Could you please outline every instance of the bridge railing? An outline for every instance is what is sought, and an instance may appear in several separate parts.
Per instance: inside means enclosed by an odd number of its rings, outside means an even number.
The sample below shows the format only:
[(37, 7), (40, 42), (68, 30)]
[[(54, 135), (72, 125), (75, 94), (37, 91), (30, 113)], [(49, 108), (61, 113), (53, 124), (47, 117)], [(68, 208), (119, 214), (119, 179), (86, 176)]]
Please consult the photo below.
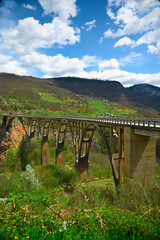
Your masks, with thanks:
[(147, 128), (155, 130), (159, 130), (160, 128), (160, 119), (148, 119), (150, 118), (143, 119), (139, 118), (135, 119), (131, 118), (126, 118), (108, 117), (93, 117), (69, 116), (47, 116), (31, 115), (27, 115), (9, 114), (3, 114), (3, 116), (10, 117), (17, 117), (26, 118), (39, 119), (52, 120), (56, 120), (65, 119), (69, 121), (73, 121), (74, 120), (91, 122), (98, 123), (113, 125), (124, 126), (136, 127), (141, 128)]

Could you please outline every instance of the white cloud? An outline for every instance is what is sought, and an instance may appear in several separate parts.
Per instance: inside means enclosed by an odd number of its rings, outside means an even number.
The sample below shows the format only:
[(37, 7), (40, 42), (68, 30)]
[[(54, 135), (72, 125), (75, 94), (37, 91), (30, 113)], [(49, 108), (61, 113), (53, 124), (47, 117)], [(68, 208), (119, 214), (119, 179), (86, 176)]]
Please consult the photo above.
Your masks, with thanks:
[[(31, 54), (21, 58), (22, 61), (24, 62), (23, 67), (30, 68), (30, 67), (37, 68), (44, 73), (44, 77), (54, 77), (71, 76), (82, 77), (91, 79), (112, 80), (116, 80), (120, 82), (125, 86), (132, 85), (138, 83), (147, 83), (154, 84), (160, 87), (160, 73), (154, 74), (144, 74), (140, 73), (138, 74), (121, 70), (120, 68), (121, 62), (116, 59), (103, 60), (99, 60), (94, 56), (84, 56), (81, 60), (77, 58), (72, 58), (64, 57), (63, 55), (59, 54), (53, 57), (42, 54), (37, 53), (36, 51)], [(85, 68), (89, 67), (92, 63), (97, 64), (99, 69), (96, 71), (91, 71), (89, 72), (85, 71)], [(132, 52), (132, 56), (139, 57), (139, 54), (133, 53)], [(132, 60), (128, 56), (128, 61)], [(126, 61), (127, 63), (127, 56)]]
[(51, 23), (40, 24), (39, 21), (34, 19), (35, 18), (30, 17), (23, 20), (18, 20), (18, 25), (14, 28), (5, 28), (0, 30), (1, 40), (2, 38), (2, 43), (1, 48), (11, 48), (15, 49), (18, 54), (24, 55), (30, 53), (35, 49), (39, 48), (40, 47), (44, 48), (53, 46), (56, 42), (57, 43), (61, 45), (74, 44), (79, 41), (80, 37), (79, 36), (79, 29), (75, 29), (67, 24), (67, 22), (63, 21), (57, 17), (55, 17)]
[[(118, 41), (115, 45), (115, 47), (120, 46), (126, 45), (130, 45), (134, 46), (139, 45), (145, 43), (149, 44), (156, 41), (159, 42), (160, 40), (159, 32), (160, 32), (159, 28), (160, 16), (160, 6), (157, 0), (127, 0), (129, 1), (121, 0), (109, 0), (108, 3), (108, 8), (107, 13), (109, 17), (113, 20), (114, 20), (114, 24), (118, 26), (119, 27), (117, 31), (115, 32), (111, 29), (109, 28), (104, 34), (104, 38), (113, 37), (113, 38), (120, 37), (126, 35), (141, 34), (145, 33), (142, 37), (141, 36), (135, 45), (134, 42), (129, 41), (129, 39), (123, 38)], [(113, 8), (115, 4), (118, 8), (116, 14), (113, 14), (112, 9)], [(126, 40), (125, 42), (123, 41)]]
[(89, 31), (96, 27), (96, 20), (93, 20), (85, 23), (86, 29), (86, 31)]
[(113, 21), (115, 19), (115, 15), (112, 11), (111, 8), (108, 8), (107, 10), (107, 14)]
[(83, 61), (78, 59), (79, 58), (71, 58), (65, 57), (60, 54), (56, 55), (58, 56), (53, 56), (53, 57), (42, 54), (40, 54), (36, 52), (32, 52), (32, 54), (22, 57), (22, 59), (24, 62), (24, 66), (27, 67), (35, 67), (41, 70), (45, 75), (44, 74), (45, 77), (54, 76), (54, 77), (79, 75), (83, 70), (86, 66), (86, 65)]
[(160, 28), (158, 29), (157, 29), (153, 31), (149, 31), (149, 32), (145, 34), (137, 40), (136, 45), (140, 45), (146, 43), (144, 44), (156, 43), (160, 42)]
[(129, 39), (131, 38), (124, 36), (126, 37), (122, 38), (116, 42), (114, 46), (115, 48), (119, 46), (129, 45), (134, 46), (135, 42), (136, 41)]
[(104, 34), (105, 37), (119, 37), (121, 36), (134, 34), (138, 33), (142, 33), (147, 31), (152, 30), (159, 28), (160, 14), (160, 7), (155, 7), (157, 8), (153, 9), (149, 13), (142, 17), (138, 13), (138, 12), (133, 11), (133, 9), (124, 6), (120, 8), (117, 13), (115, 23), (116, 25), (120, 25), (120, 28), (116, 31), (118, 32), (114, 32), (110, 29), (107, 30)]
[(134, 84), (145, 83), (152, 84), (160, 87), (160, 73), (154, 74), (146, 74), (138, 73), (140, 74), (125, 71), (118, 69), (110, 69), (112, 70), (99, 71), (85, 72), (81, 73), (80, 77), (83, 77), (93, 79), (110, 80), (114, 80), (118, 81), (124, 85), (125, 86), (130, 86)]
[(152, 54), (154, 53), (155, 54), (159, 54), (160, 56), (160, 41), (156, 46), (152, 45), (148, 45), (148, 52)]
[(6, 63), (10, 60), (13, 58), (10, 56), (5, 55), (1, 54), (0, 55), (0, 64), (2, 64)]
[(38, 0), (42, 7), (43, 7), (45, 14), (55, 13), (56, 14), (62, 19), (65, 20), (67, 20), (71, 17), (75, 17), (77, 14), (77, 10), (78, 12), (75, 2), (77, 1), (75, 0), (43, 0)]
[(27, 73), (26, 69), (24, 68), (20, 62), (13, 60), (12, 61), (12, 57), (7, 55), (0, 54), (0, 72), (14, 73), (20, 75), (26, 75)]
[(144, 12), (145, 10), (145, 12), (150, 10), (150, 8), (156, 7), (158, 5), (158, 1), (156, 0), (126, 0), (128, 1), (124, 0), (108, 0), (108, 6), (110, 7), (114, 6), (114, 5), (118, 7), (119, 6), (127, 5), (125, 6), (132, 8), (134, 10), (136, 10), (140, 12)]
[(100, 71), (104, 71), (110, 69), (119, 69), (119, 67), (120, 63), (114, 58), (113, 58), (109, 60), (100, 61), (98, 65)]
[(23, 7), (27, 9), (35, 11), (36, 9), (36, 7), (28, 4), (23, 4)]
[(98, 61), (97, 57), (95, 56), (91, 56), (85, 55), (82, 59), (83, 62), (85, 63), (86, 67), (94, 66), (97, 65)]
[[(31, 73), (35, 69), (39, 70), (45, 75), (42, 77), (55, 77), (70, 76), (83, 77), (91, 79), (95, 79), (95, 78), (103, 80), (116, 80), (120, 82), (125, 86), (132, 85), (138, 83), (147, 83), (154, 84), (160, 87), (160, 72), (156, 74), (144, 74), (140, 73), (138, 74), (121, 70), (120, 67), (125, 62), (130, 61), (129, 55), (127, 60), (122, 59), (119, 61), (116, 59), (110, 59), (102, 60), (98, 59), (94, 56), (90, 56), (86, 55), (82, 59), (65, 57), (63, 55), (59, 54), (55, 56), (48, 56), (44, 54), (41, 54), (37, 52), (32, 52), (31, 54), (21, 57), (19, 62), (11, 59), (13, 57), (1, 54), (0, 57), (1, 60), (0, 65), (0, 72), (4, 72), (13, 73), (21, 75), (27, 75), (28, 68)], [(99, 69), (96, 71), (92, 71), (88, 72), (84, 69), (93, 65), (97, 65)], [(132, 56), (139, 58), (138, 54), (132, 52)]]
[[(135, 47), (144, 44), (151, 45), (148, 48), (148, 52), (151, 53), (159, 54), (160, 34), (160, 5), (158, 0), (109, 0), (108, 3), (107, 13), (115, 25), (117, 30), (116, 31), (110, 28), (104, 32), (104, 38), (111, 38), (109, 37), (115, 38), (125, 36), (120, 39), (115, 43), (114, 48), (126, 45), (126, 46)], [(117, 9), (113, 14), (112, 7), (115, 10), (115, 5)], [(137, 40), (132, 40), (136, 37), (140, 38)], [(156, 48), (152, 43), (156, 43), (157, 44)], [(127, 36), (132, 35), (133, 37), (132, 39)]]

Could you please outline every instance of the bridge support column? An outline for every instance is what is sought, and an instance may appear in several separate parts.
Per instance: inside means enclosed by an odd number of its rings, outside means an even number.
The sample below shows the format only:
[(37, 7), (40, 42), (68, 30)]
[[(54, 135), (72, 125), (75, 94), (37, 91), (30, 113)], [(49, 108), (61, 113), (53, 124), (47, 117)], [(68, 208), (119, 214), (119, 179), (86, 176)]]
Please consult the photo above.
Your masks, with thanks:
[(41, 164), (43, 165), (47, 165), (49, 162), (49, 155), (48, 140), (48, 135), (47, 135), (43, 137), (41, 143)]
[(59, 143), (57, 143), (56, 154), (56, 164), (65, 165), (65, 160), (64, 145), (64, 141), (63, 141)]
[(77, 170), (78, 170), (79, 173), (80, 171), (81, 176), (85, 177), (84, 178), (88, 177), (89, 173), (88, 169), (89, 171), (89, 166), (88, 155), (83, 155), (85, 156), (82, 156), (79, 158)]
[(156, 138), (154, 137), (145, 136), (139, 135), (134, 133), (134, 129), (129, 127), (124, 127), (124, 177), (125, 179), (130, 178), (134, 178), (141, 182), (144, 186), (152, 184), (155, 182), (155, 176), (156, 156)]

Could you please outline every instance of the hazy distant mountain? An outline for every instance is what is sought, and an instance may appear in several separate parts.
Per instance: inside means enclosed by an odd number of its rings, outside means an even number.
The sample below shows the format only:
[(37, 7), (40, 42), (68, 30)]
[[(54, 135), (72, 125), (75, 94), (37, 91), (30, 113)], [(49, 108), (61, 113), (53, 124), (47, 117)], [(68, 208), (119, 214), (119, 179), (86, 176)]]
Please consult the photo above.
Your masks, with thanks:
[(145, 95), (147, 96), (160, 98), (160, 88), (149, 84), (135, 84), (137, 85), (132, 85), (134, 86), (127, 88), (130, 90), (136, 93)]
[(43, 89), (53, 93), (58, 91), (62, 92), (66, 94), (77, 94), (90, 96), (95, 97), (102, 97), (108, 99), (109, 101), (116, 102), (131, 106), (144, 111), (156, 111), (160, 114), (160, 88), (151, 85), (145, 84), (136, 85), (130, 88), (124, 88), (122, 84), (117, 81), (107, 81), (96, 80), (92, 79), (92, 80), (81, 78), (70, 77), (42, 79), (26, 76), (18, 76), (14, 74), (0, 73), (0, 95), (4, 94), (13, 95), (18, 94), (29, 97), (32, 92), (32, 98), (36, 93), (35, 99), (39, 98), (38, 97), (37, 93)]

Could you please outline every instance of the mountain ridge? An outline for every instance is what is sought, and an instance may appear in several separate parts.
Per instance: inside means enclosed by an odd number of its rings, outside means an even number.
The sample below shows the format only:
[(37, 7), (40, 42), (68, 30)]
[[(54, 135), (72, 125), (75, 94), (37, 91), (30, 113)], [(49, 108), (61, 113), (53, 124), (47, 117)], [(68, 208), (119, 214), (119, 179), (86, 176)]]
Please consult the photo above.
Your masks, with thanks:
[[(7, 90), (13, 93), (15, 91), (19, 89), (26, 94), (28, 90), (28, 98), (31, 90), (34, 94), (34, 89), (46, 89), (52, 92), (60, 91), (64, 93), (78, 95), (76, 94), (82, 95), (86, 95), (92, 97), (101, 97), (107, 99), (112, 102), (116, 102), (130, 106), (138, 109), (142, 109), (145, 111), (151, 111), (155, 112), (160, 113), (160, 101), (159, 97), (155, 96), (154, 94), (150, 95), (150, 91), (143, 93), (143, 85), (147, 84), (141, 84), (135, 85), (129, 88), (125, 88), (120, 82), (116, 81), (105, 80), (89, 79), (74, 77), (45, 78), (43, 79), (30, 76), (21, 76), (13, 74), (4, 73), (0, 73), (0, 95), (5, 91), (7, 95)], [(156, 89), (160, 95), (160, 88), (152, 85), (149, 85), (151, 89)], [(136, 90), (138, 85), (142, 86), (137, 88), (142, 90)]]
[(142, 84), (136, 84), (128, 88), (130, 90), (136, 93), (145, 94), (143, 95), (150, 96), (160, 98), (160, 88), (156, 86), (149, 84), (144, 83)]

